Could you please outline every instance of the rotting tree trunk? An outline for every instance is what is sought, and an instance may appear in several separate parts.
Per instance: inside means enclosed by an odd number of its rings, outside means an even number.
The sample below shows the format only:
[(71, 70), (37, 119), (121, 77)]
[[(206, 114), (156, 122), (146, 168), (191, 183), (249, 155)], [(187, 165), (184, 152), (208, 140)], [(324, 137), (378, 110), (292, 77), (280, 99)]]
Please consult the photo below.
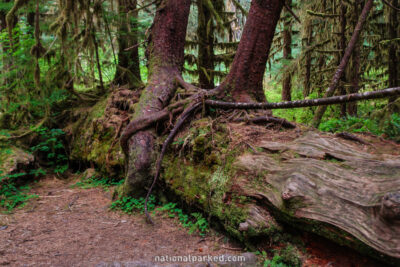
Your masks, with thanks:
[(228, 75), (221, 86), (225, 89), (226, 94), (231, 93), (235, 101), (240, 101), (244, 102), (253, 101), (265, 101), (265, 95), (263, 89), (263, 78), (270, 49), (276, 26), (284, 3), (280, 0), (263, 1), (262, 0), (252, 1), (250, 9), (238, 49)]
[[(352, 53), (358, 41), (361, 31), (369, 13), (373, 6), (373, 0), (368, 0), (365, 4), (362, 12), (359, 18), (356, 26), (348, 45), (346, 49), (343, 57), (339, 65), (325, 94), (324, 97), (328, 97), (332, 96), (335, 92), (340, 80), (349, 60)], [(325, 112), (327, 107), (326, 106), (322, 106), (317, 108), (316, 112), (313, 119), (313, 126), (317, 128), (318, 127)]]
[[(283, 57), (286, 61), (286, 62), (292, 58), (291, 49), (292, 36), (291, 21), (291, 15), (290, 13), (287, 9), (285, 12), (284, 21), (283, 42)], [(287, 71), (284, 75), (283, 83), (282, 88), (282, 101), (291, 101), (291, 73)], [(291, 8), (292, 2), (292, 0), (286, 0), (286, 2), (287, 6)]]
[[(389, 20), (388, 27), (389, 39), (392, 40), (389, 44), (388, 62), (389, 82), (389, 86), (397, 86), (400, 84), (399, 69), (398, 64), (400, 63), (399, 60), (400, 52), (399, 54), (398, 49), (399, 45), (394, 41), (398, 36), (398, 30), (399, 26), (398, 17), (397, 11), (392, 8), (389, 8)], [(395, 106), (396, 105), (391, 105), (390, 108), (392, 112), (400, 112), (400, 108)], [(391, 3), (393, 6), (398, 7), (399, 1), (397, 0), (392, 0)], [(397, 98), (389, 98), (389, 104), (393, 103)]]
[(197, 0), (198, 16), (198, 24), (197, 33), (199, 46), (198, 51), (198, 63), (197, 63), (199, 78), (199, 86), (202, 88), (209, 89), (214, 88), (214, 75), (212, 71), (214, 68), (214, 27), (213, 22), (212, 15), (210, 11), (205, 4), (204, 2), (209, 0)]
[[(190, 10), (190, 0), (163, 0), (158, 7), (153, 24), (147, 53), (149, 57), (149, 81), (147, 86), (142, 93), (134, 114), (134, 119), (153, 114), (163, 109), (169, 102), (175, 91), (175, 77), (181, 73), (184, 60), (184, 48), (188, 18)], [(146, 192), (146, 188), (150, 183), (152, 173), (156, 155), (155, 142), (155, 130), (146, 130), (136, 133), (129, 141), (129, 164), (126, 165), (126, 176), (125, 183), (122, 189), (121, 195), (142, 195)], [(124, 131), (129, 131), (129, 125)]]
[(135, 10), (137, 6), (137, 0), (118, 0), (118, 11), (120, 18), (118, 34), (118, 44), (119, 48), (118, 55), (118, 63), (116, 72), (114, 82), (121, 85), (128, 84), (133, 87), (137, 87), (141, 84), (141, 80), (139, 58), (138, 32), (137, 25), (138, 14)]

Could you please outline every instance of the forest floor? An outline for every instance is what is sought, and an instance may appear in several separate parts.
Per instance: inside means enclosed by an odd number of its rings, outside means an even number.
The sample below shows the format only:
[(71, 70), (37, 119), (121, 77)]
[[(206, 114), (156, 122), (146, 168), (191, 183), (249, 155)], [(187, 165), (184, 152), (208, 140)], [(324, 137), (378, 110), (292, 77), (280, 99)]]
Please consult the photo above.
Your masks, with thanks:
[[(154, 217), (157, 223), (156, 227), (146, 224), (143, 214), (130, 215), (108, 210), (111, 203), (112, 189), (107, 191), (101, 188), (94, 188), (86, 189), (71, 187), (79, 181), (79, 177), (74, 175), (63, 181), (50, 175), (34, 184), (31, 193), (38, 194), (38, 198), (30, 200), (27, 205), (11, 214), (0, 214), (0, 262), (0, 266), (94, 266), (102, 262), (122, 262), (143, 261), (152, 262), (155, 256), (170, 255), (232, 255), (242, 253), (246, 250), (224, 236), (212, 231), (205, 238), (195, 234), (189, 234), (187, 229), (183, 228), (176, 219), (169, 218), (161, 213)], [(349, 250), (310, 235), (303, 235), (303, 239), (306, 245), (307, 255), (303, 266), (382, 266), (369, 259)]]

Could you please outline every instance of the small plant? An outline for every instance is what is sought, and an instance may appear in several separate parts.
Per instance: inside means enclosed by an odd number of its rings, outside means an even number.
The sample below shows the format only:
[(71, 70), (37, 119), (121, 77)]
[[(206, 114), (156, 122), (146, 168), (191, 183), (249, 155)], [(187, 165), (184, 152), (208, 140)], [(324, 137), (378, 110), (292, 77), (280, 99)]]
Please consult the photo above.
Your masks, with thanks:
[(290, 267), (282, 261), (282, 257), (278, 255), (280, 254), (275, 254), (273, 258), (271, 260), (269, 259), (265, 260), (263, 264), (264, 267)]
[(189, 234), (191, 234), (197, 231), (198, 232), (200, 236), (205, 236), (206, 234), (209, 230), (209, 228), (207, 220), (203, 217), (201, 213), (191, 213), (190, 216), (186, 214), (182, 211), (182, 209), (176, 207), (178, 203), (167, 203), (167, 204), (157, 209), (159, 211), (166, 211), (169, 217), (173, 218), (177, 217), (180, 222), (182, 226), (189, 229)]
[[(177, 207), (177, 203), (168, 203), (156, 209), (156, 201), (155, 196), (151, 195), (148, 202), (147, 206), (149, 211), (158, 211), (165, 212), (169, 218), (177, 218), (181, 224), (184, 228), (188, 228), (190, 234), (198, 232), (200, 236), (205, 236), (209, 230), (209, 226), (207, 220), (203, 217), (201, 213), (192, 213), (189, 215), (184, 213), (183, 210)], [(135, 211), (139, 211), (144, 214), (144, 207), (145, 199), (143, 198), (138, 199), (130, 197), (122, 197), (124, 198), (115, 201), (111, 204), (110, 209), (113, 210), (120, 210), (126, 213), (131, 214)]]
[(20, 177), (26, 175), (26, 173), (18, 173), (12, 174), (2, 176), (0, 175), (0, 208), (6, 209), (10, 213), (14, 208), (19, 207), (23, 207), (29, 199), (39, 197), (36, 195), (26, 193), (30, 190), (30, 186), (17, 186), (15, 180)]
[(119, 185), (124, 181), (122, 180), (118, 181), (114, 179), (106, 177), (101, 177), (99, 178), (94, 175), (90, 177), (82, 180), (71, 186), (72, 187), (77, 187), (81, 188), (86, 189), (97, 187), (100, 187), (107, 191), (109, 187)]
[(65, 154), (65, 150), (64, 145), (61, 138), (65, 133), (60, 129), (49, 129), (46, 127), (40, 127), (35, 130), (38, 134), (40, 138), (39, 144), (30, 148), (31, 152), (38, 155), (45, 157), (46, 163), (52, 168), (54, 173), (61, 174), (65, 172), (69, 167), (68, 163), (68, 159)]
[[(124, 197), (121, 199), (119, 199), (113, 202), (110, 207), (111, 210), (120, 210), (126, 213), (131, 214), (135, 211), (139, 211), (144, 214), (144, 208), (145, 198), (142, 197), (138, 199), (131, 197)], [(152, 194), (149, 198), (148, 205), (147, 204), (148, 208), (149, 211), (153, 211), (155, 208), (155, 202), (156, 202), (155, 198)]]

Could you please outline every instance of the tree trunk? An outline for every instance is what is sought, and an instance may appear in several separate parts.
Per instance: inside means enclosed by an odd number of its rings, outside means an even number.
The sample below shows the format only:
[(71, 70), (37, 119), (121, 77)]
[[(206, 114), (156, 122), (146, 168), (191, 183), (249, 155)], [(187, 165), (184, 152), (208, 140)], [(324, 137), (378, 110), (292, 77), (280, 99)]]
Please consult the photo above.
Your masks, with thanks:
[[(151, 31), (150, 41), (147, 53), (149, 57), (149, 81), (147, 86), (143, 91), (134, 113), (134, 119), (149, 115), (161, 110), (168, 104), (175, 91), (175, 77), (181, 73), (184, 60), (184, 48), (188, 18), (190, 10), (190, 0), (163, 0), (158, 7)], [(127, 169), (125, 183), (122, 189), (121, 195), (142, 195), (146, 192), (146, 188), (150, 183), (151, 178), (156, 155), (155, 142), (155, 130), (138, 131), (129, 141), (129, 163), (126, 167)], [(124, 131), (128, 131), (129, 125)]]
[[(340, 22), (341, 26), (340, 35), (340, 45), (339, 45), (341, 52), (340, 60), (338, 60), (338, 64), (339, 66), (341, 60), (344, 56), (344, 52), (346, 47), (347, 40), (346, 39), (346, 31), (347, 23), (346, 14), (347, 10), (346, 6), (344, 2), (340, 2)], [(347, 112), (345, 103), (344, 103), (340, 105), (340, 111), (341, 109), (340, 116), (342, 117), (346, 117)], [(346, 91), (343, 84), (341, 87), (340, 85), (340, 95), (342, 95), (346, 94)], [(344, 72), (341, 79), (342, 83), (346, 83), (346, 76)]]
[(197, 63), (199, 78), (199, 86), (202, 88), (209, 89), (214, 88), (214, 73), (209, 70), (214, 70), (214, 30), (212, 15), (207, 7), (204, 2), (209, 0), (197, 0), (198, 14), (198, 26), (197, 30), (198, 42), (198, 63)]
[(263, 79), (270, 48), (272, 43), (277, 22), (278, 22), (283, 5), (283, 1), (279, 0), (255, 0), (252, 1), (248, 17), (245, 25), (240, 43), (229, 73), (222, 85), (227, 94), (231, 93), (235, 101), (240, 101), (244, 102), (253, 101), (265, 101), (265, 95), (263, 89)]
[[(311, 76), (312, 58), (311, 51), (307, 51), (305, 57), (305, 72), (304, 85), (303, 96), (306, 97), (310, 94), (311, 88)], [(313, 34), (313, 30), (312, 21), (310, 23), (309, 21), (306, 27), (306, 34), (307, 34), (305, 42), (305, 46), (307, 50), (308, 50), (312, 43)]]
[(137, 87), (141, 84), (141, 80), (139, 60), (139, 52), (137, 22), (138, 14), (135, 10), (137, 6), (137, 0), (118, 0), (118, 10), (120, 18), (118, 34), (118, 43), (119, 47), (118, 56), (118, 63), (116, 72), (114, 82), (118, 84), (128, 84), (133, 87)]
[[(355, 48), (351, 58), (352, 67), (349, 70), (349, 79), (351, 83), (351, 86), (348, 93), (352, 94), (353, 93), (358, 93), (359, 91), (360, 68), (361, 64), (361, 58), (360, 44), (358, 43)], [(352, 22), (354, 26), (356, 25), (360, 10), (359, 5), (360, 7), (360, 1), (356, 0), (354, 6), (353, 18)], [(352, 103), (348, 103), (347, 106), (347, 111), (350, 116), (357, 116), (357, 104), (358, 103), (354, 102)]]
[[(398, 86), (400, 83), (399, 71), (398, 67), (400, 54), (398, 50), (399, 45), (394, 40), (389, 43), (388, 63), (389, 81), (389, 86)], [(392, 40), (398, 38), (398, 30), (399, 26), (398, 17), (397, 11), (389, 7), (389, 20), (388, 27), (389, 39)], [(400, 112), (400, 109), (394, 105), (390, 105), (391, 112)], [(391, 3), (393, 6), (398, 7), (399, 1), (397, 0), (392, 0)], [(389, 104), (394, 102), (398, 98), (394, 97), (389, 99)]]
[[(291, 25), (291, 15), (290, 13), (287, 9), (285, 12), (284, 21), (283, 42), (283, 57), (286, 61), (287, 62), (292, 58), (291, 51), (292, 34)], [(284, 74), (284, 76), (282, 88), (282, 101), (291, 101), (291, 74), (292, 73), (288, 72)], [(292, 0), (286, 0), (286, 2), (287, 6), (291, 7), (292, 3)]]
[[(324, 96), (324, 97), (328, 97), (332, 96), (335, 92), (344, 71), (346, 67), (350, 57), (358, 41), (362, 28), (373, 5), (373, 0), (368, 0), (365, 4), (362, 12), (359, 18), (356, 26), (349, 43), (346, 49), (343, 57), (332, 79), (331, 83)], [(326, 110), (326, 106), (322, 106), (317, 108), (316, 112), (313, 119), (313, 126), (317, 128), (319, 125), (324, 114)]]

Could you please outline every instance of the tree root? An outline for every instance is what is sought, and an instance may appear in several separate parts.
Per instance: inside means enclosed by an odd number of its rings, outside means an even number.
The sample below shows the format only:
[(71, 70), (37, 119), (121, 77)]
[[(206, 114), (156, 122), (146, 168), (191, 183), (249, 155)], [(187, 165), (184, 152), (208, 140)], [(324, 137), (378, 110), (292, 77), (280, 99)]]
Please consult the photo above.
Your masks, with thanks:
[(156, 172), (151, 185), (147, 193), (145, 200), (144, 209), (145, 209), (145, 213), (148, 222), (154, 225), (154, 222), (148, 212), (148, 208), (147, 206), (150, 195), (152, 191), (159, 176), (162, 162), (163, 158), (170, 143), (171, 143), (181, 127), (189, 116), (197, 110), (201, 105), (201, 103), (195, 103), (195, 104), (186, 109), (182, 114), (173, 128), (165, 141), (164, 141), (161, 152), (156, 164)]
[[(147, 193), (145, 201), (145, 212), (148, 223), (154, 224), (148, 212), (147, 205), (149, 197), (159, 176), (162, 162), (164, 156), (167, 148), (186, 120), (202, 106), (206, 106), (224, 109), (271, 109), (294, 108), (335, 104), (342, 103), (353, 102), (361, 100), (374, 99), (400, 95), (400, 87), (392, 88), (376, 91), (316, 99), (290, 101), (275, 103), (264, 102), (258, 103), (227, 102), (214, 100), (205, 99), (220, 94), (223, 88), (218, 87), (212, 90), (206, 90), (191, 86), (178, 77), (176, 82), (181, 85), (186, 89), (197, 93), (186, 99), (174, 103), (160, 111), (149, 115), (137, 118), (128, 124), (121, 136), (120, 143), (125, 156), (126, 166), (129, 164), (129, 148), (128, 141), (132, 135), (150, 126), (159, 121), (168, 119), (173, 114), (181, 112), (185, 104), (190, 103), (189, 107), (184, 110), (174, 127), (163, 144), (161, 152), (156, 164), (156, 172), (151, 185)], [(296, 128), (296, 125), (286, 120), (270, 116), (260, 116), (253, 118), (239, 118), (235, 121), (243, 121), (257, 123), (268, 122), (277, 123), (286, 128)]]

